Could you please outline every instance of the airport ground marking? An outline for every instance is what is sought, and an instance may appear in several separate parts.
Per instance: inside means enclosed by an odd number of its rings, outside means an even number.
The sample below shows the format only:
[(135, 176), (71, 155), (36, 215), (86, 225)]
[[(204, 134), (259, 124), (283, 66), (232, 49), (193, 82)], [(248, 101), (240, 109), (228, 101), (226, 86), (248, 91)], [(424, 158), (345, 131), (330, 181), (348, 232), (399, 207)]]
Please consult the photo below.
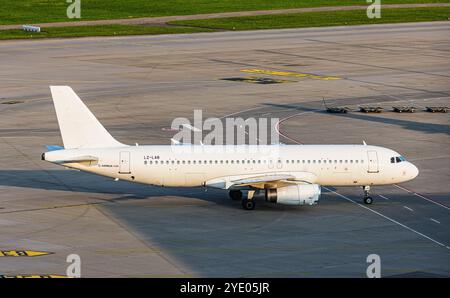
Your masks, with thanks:
[(200, 132), (201, 130), (189, 124), (183, 124), (182, 126), (192, 131), (196, 132)]
[(22, 250), (0, 250), (0, 257), (35, 257), (40, 256), (54, 254), (51, 252), (40, 251)]
[(426, 235), (401, 223), (379, 212), (361, 204), (341, 194), (326, 187), (322, 187), (324, 188), (330, 192), (333, 193), (338, 196), (367, 210), (388, 220), (420, 236), (429, 240), (438, 245), (450, 250), (450, 247)]
[(439, 206), (444, 208), (448, 210), (450, 210), (450, 207), (447, 206), (443, 204), (426, 197), (420, 194), (406, 188), (396, 184), (394, 184), (394, 186), (407, 192), (423, 199)]
[(241, 72), (253, 73), (270, 75), (279, 76), (284, 76), (300, 78), (308, 78), (322, 80), (339, 80), (342, 78), (335, 76), (325, 76), (306, 73), (302, 73), (283, 71), (276, 71), (260, 69), (241, 69)]
[(390, 200), (390, 199), (382, 195), (379, 195), (380, 197), (386, 200)]
[(71, 277), (63, 275), (51, 274), (47, 274), (43, 275), (39, 274), (29, 274), (27, 275), (0, 275), (0, 279), (5, 278), (5, 279), (10, 278), (28, 279), (43, 278), (71, 278)]
[(297, 144), (302, 145), (302, 143), (298, 142), (298, 141), (287, 136), (280, 132), (280, 127), (281, 123), (294, 117), (309, 113), (313, 113), (319, 111), (318, 109), (316, 110), (308, 111), (295, 114), (284, 118), (279, 120), (276, 124), (275, 127), (276, 132), (281, 136), (296, 143)]
[(411, 208), (406, 206), (403, 206), (404, 208), (412, 212), (415, 211)]
[(440, 221), (437, 220), (433, 218), (430, 218), (430, 220), (438, 224), (440, 224)]
[[(355, 201), (341, 194), (326, 187), (322, 187), (331, 192), (333, 193), (344, 199), (353, 203), (382, 217), (394, 223), (423, 237), (445, 248), (450, 250), (450, 247), (436, 240), (405, 225), (387, 216), (368, 207), (358, 203)], [(278, 129), (278, 127), (281, 122), (293, 117), (296, 116), (307, 113), (316, 112), (314, 111), (307, 111), (309, 112), (305, 112), (299, 113), (283, 119), (278, 122), (276, 128), (277, 128), (277, 132), (280, 133)], [(294, 140), (292, 140), (298, 144), (300, 144), (300, 143)], [(288, 139), (292, 139), (288, 137)]]
[(247, 76), (243, 77), (235, 77), (223, 78), (222, 80), (238, 82), (243, 82), (247, 83), (260, 84), (264, 85), (265, 84), (272, 84), (289, 83), (298, 82), (296, 81), (290, 80), (276, 79), (264, 77), (250, 76)]

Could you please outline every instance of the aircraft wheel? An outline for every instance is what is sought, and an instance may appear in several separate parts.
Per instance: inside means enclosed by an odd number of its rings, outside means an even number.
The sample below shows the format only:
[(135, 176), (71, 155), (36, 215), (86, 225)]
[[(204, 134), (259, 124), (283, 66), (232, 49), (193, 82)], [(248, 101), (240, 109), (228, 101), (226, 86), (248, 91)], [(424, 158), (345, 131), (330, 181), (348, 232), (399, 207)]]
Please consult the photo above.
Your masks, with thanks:
[(242, 201), (242, 205), (243, 209), (247, 210), (251, 210), (255, 209), (255, 204), (254, 200), (243, 199)]
[(238, 190), (230, 190), (229, 193), (230, 198), (233, 200), (241, 200), (243, 196), (243, 195), (242, 191)]
[(364, 198), (364, 203), (367, 204), (372, 204), (373, 200), (372, 197), (368, 196)]

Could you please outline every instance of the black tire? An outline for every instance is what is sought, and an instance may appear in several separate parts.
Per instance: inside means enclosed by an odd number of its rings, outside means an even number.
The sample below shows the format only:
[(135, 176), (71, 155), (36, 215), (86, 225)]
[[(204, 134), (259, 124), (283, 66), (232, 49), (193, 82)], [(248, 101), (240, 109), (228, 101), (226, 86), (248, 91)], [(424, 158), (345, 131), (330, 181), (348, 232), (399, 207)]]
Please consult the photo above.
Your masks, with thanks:
[(242, 208), (245, 210), (254, 210), (255, 208), (255, 204), (254, 200), (243, 199), (241, 203), (242, 204)]
[(373, 201), (372, 197), (368, 196), (364, 198), (364, 203), (369, 205), (373, 203)]
[(233, 200), (242, 200), (243, 196), (243, 195), (242, 191), (238, 190), (230, 190), (229, 193), (230, 198)]

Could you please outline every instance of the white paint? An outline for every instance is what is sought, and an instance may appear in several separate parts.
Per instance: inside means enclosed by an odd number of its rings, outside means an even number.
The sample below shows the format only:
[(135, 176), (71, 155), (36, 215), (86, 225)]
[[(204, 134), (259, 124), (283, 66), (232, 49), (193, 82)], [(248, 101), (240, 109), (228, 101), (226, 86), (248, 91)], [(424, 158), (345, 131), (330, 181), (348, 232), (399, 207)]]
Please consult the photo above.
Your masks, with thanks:
[(324, 188), (340, 197), (361, 207), (390, 221), (416, 234), (433, 242), (434, 243), (447, 249), (450, 249), (450, 247), (449, 247), (442, 243), (428, 236), (409, 227), (379, 212), (374, 210), (351, 199), (347, 197), (328, 188), (324, 187)]
[(421, 198), (427, 201), (439, 206), (448, 210), (450, 210), (450, 208), (447, 206), (435, 201), (425, 197), (426, 196), (421, 195), (417, 193), (407, 189), (399, 185), (395, 184), (394, 185), (394, 186), (409, 193)]
[(406, 206), (403, 206), (404, 208), (412, 212), (415, 211), (413, 209)]
[[(47, 161), (73, 168), (109, 177), (148, 184), (165, 186), (182, 187), (208, 186), (225, 189), (234, 188), (246, 188), (257, 189), (278, 188), (300, 184), (313, 184), (333, 186), (349, 186), (388, 185), (412, 180), (417, 176), (418, 170), (411, 162), (390, 163), (391, 158), (401, 155), (391, 149), (369, 145), (226, 145), (222, 146), (174, 145), (129, 146), (116, 141), (97, 120), (70, 87), (60, 86), (51, 89), (65, 149), (47, 152), (44, 157)], [(277, 175), (290, 177), (288, 179), (268, 180)], [(243, 179), (252, 179), (259, 182), (251, 183), (238, 183)], [(298, 115), (315, 112), (309, 111), (286, 117), (283, 121)]]
[(437, 219), (430, 218), (430, 220), (438, 224), (440, 224), (440, 221), (436, 220)]

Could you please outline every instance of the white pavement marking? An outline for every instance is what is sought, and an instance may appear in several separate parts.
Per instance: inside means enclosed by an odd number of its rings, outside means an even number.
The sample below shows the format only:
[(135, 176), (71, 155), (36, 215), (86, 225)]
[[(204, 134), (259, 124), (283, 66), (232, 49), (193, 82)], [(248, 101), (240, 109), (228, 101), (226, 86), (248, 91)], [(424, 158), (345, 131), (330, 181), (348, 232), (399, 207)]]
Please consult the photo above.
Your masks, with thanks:
[(436, 223), (440, 224), (441, 223), (437, 220), (432, 218), (430, 218), (430, 220)]
[(438, 245), (450, 250), (450, 247), (436, 240), (407, 226), (387, 216), (368, 207), (358, 203), (351, 199), (345, 196), (325, 187), (324, 188), (329, 191), (333, 193), (346, 200), (355, 204), (380, 216), (398, 225), (427, 239), (433, 242)]
[(298, 113), (284, 118), (280, 120), (276, 123), (275, 128), (276, 132), (281, 136), (296, 143), (297, 144), (301, 145), (303, 144), (281, 133), (279, 129), (280, 124), (285, 121), (294, 117), (299, 116), (305, 114), (318, 112), (316, 111), (322, 111), (319, 109), (314, 110), (305, 112)]
[(200, 132), (201, 130), (197, 128), (192, 126), (189, 124), (183, 124), (182, 126), (192, 131), (196, 132)]
[(386, 200), (390, 200), (390, 199), (382, 195), (379, 195), (380, 197)]
[(412, 212), (415, 211), (413, 209), (406, 206), (403, 206), (404, 208)]
[(394, 184), (394, 186), (407, 192), (421, 198), (439, 206), (445, 208), (445, 209), (450, 210), (450, 208), (449, 207), (445, 205), (430, 199), (422, 195), (410, 190), (396, 184)]

